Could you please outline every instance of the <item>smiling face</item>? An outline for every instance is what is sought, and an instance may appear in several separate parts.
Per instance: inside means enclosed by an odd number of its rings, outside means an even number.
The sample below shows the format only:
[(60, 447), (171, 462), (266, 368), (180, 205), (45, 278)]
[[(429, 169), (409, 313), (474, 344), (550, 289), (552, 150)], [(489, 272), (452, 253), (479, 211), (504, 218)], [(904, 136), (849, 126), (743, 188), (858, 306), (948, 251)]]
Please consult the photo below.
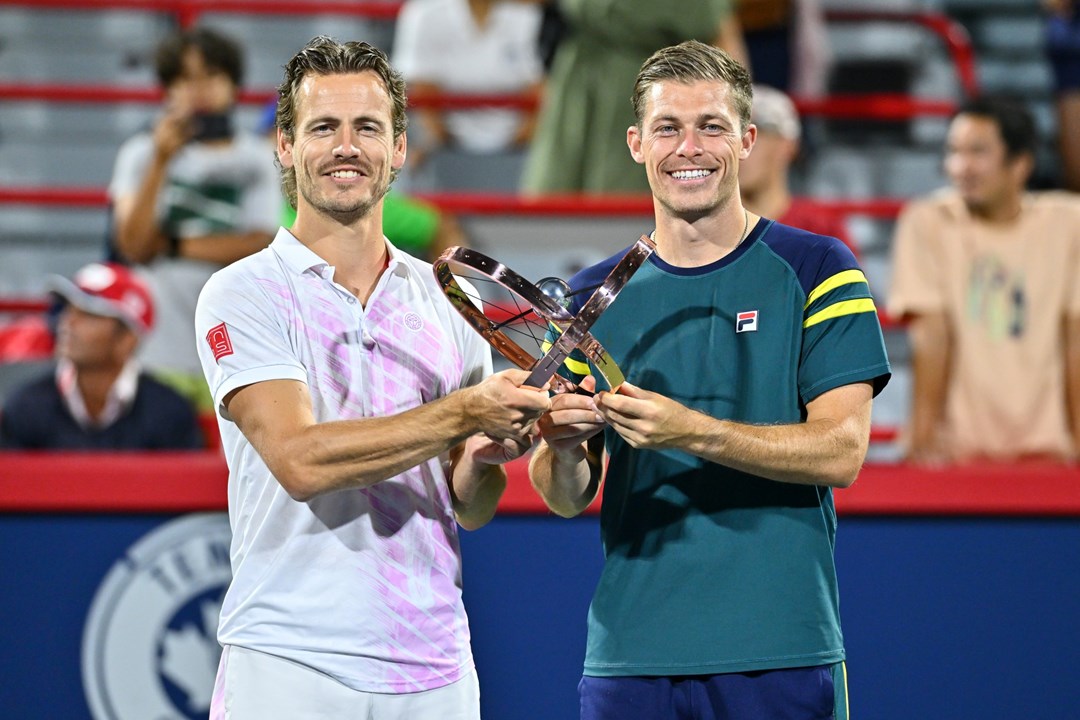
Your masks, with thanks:
[(637, 162), (644, 164), (654, 198), (670, 215), (687, 218), (701, 217), (726, 204), (738, 193), (739, 163), (748, 156), (755, 140), (757, 130), (752, 125), (743, 130), (727, 82), (713, 80), (683, 82), (667, 80), (653, 84), (645, 98), (641, 123), (628, 129), (627, 140), (632, 155)]
[(297, 207), (299, 217), (306, 206), (317, 213), (347, 224), (367, 215), (381, 200), (389, 188), (394, 171), (401, 168), (405, 160), (406, 140), (403, 133), (395, 140), (393, 136), (391, 98), (375, 72), (366, 71), (358, 73), (307, 76), (301, 83), (295, 96), (295, 138), (291, 141), (278, 131), (278, 156), (283, 167), (295, 170), (298, 194)]

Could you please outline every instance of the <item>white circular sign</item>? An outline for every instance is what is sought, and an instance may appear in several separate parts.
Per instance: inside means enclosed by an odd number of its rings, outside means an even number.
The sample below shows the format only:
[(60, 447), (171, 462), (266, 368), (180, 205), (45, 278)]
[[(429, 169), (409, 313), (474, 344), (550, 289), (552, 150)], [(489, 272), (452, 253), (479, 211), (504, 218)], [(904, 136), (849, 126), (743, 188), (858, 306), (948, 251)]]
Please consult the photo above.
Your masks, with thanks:
[(82, 652), (82, 676), (88, 703), (95, 720), (164, 720), (205, 719), (208, 714), (220, 652), (216, 634), (222, 599), (231, 577), (229, 553), (231, 535), (226, 513), (209, 513), (184, 516), (161, 525), (137, 541), (110, 569), (92, 601), (83, 635)]

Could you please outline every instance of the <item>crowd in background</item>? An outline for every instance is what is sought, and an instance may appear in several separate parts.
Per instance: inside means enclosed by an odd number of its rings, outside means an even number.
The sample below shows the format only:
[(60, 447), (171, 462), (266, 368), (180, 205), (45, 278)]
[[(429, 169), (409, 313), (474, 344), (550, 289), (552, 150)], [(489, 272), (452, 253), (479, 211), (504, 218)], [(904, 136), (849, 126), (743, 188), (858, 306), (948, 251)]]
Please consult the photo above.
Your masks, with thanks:
[[(859, 252), (842, 221), (791, 190), (791, 168), (807, 155), (803, 124), (794, 101), (826, 95), (830, 61), (823, 8), (818, 0), (709, 0), (677, 14), (654, 2), (587, 0), (406, 0), (395, 24), (391, 55), (415, 99), (450, 94), (518, 94), (536, 101), (518, 108), (445, 109), (425, 104), (410, 112), (409, 170), (386, 200), (385, 233), (394, 244), (428, 260), (447, 246), (470, 242), (457, 217), (408, 196), (409, 176), (449, 151), (477, 155), (517, 153), (523, 157), (520, 193), (600, 193), (647, 192), (646, 174), (626, 150), (626, 128), (634, 122), (630, 85), (643, 59), (659, 46), (694, 38), (723, 48), (750, 68), (756, 84), (753, 110), (758, 142), (740, 174), (744, 203), (757, 214), (843, 240)], [(1010, 98), (956, 99), (961, 112), (951, 120), (941, 155), (949, 189), (929, 188), (901, 214), (894, 241), (895, 267), (888, 307), (895, 317), (909, 321), (913, 383), (909, 427), (901, 438), (908, 460), (933, 464), (980, 459), (1074, 459), (1080, 442), (1080, 284), (1072, 280), (1080, 266), (1080, 213), (1073, 193), (1080, 188), (1080, 15), (1068, 0), (1045, 0), (1046, 49), (1055, 82), (1059, 192), (1028, 192), (1038, 152), (1038, 128), (1024, 105)], [(57, 306), (48, 323), (7, 329), (2, 342), (8, 357), (56, 355), (56, 365), (5, 398), (1, 441), (10, 448), (165, 448), (140, 421), (140, 432), (124, 432), (150, 391), (184, 398), (195, 416), (213, 411), (195, 351), (193, 320), (199, 290), (215, 270), (266, 247), (279, 226), (290, 226), (292, 204), (284, 196), (265, 134), (273, 135), (273, 108), (264, 127), (241, 127), (235, 109), (244, 78), (244, 48), (222, 31), (202, 26), (167, 37), (157, 50), (154, 67), (165, 98), (154, 124), (119, 147), (109, 186), (109, 246), (101, 264), (55, 286)], [(116, 306), (84, 300), (101, 294), (83, 281), (105, 272), (146, 291), (154, 322), (135, 323)], [(72, 347), (87, 316), (109, 318), (110, 359), (84, 371)], [(36, 395), (48, 389), (54, 414), (71, 427), (50, 440), (32, 438), (19, 414), (42, 404)], [(175, 446), (205, 445), (189, 417)], [(150, 403), (150, 414), (173, 405), (171, 400)]]

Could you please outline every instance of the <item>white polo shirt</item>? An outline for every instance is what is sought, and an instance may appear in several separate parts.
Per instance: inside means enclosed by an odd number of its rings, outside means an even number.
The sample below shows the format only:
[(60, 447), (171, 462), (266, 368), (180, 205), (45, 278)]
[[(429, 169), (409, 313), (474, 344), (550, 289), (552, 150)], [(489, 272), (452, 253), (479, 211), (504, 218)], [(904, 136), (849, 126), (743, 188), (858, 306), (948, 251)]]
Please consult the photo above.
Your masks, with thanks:
[(428, 265), (390, 246), (390, 262), (364, 309), (350, 292), (333, 282), (334, 269), (282, 228), (269, 248), (216, 272), (204, 286), (196, 312), (196, 329), (201, 362), (218, 409), (223, 445), (230, 472), (228, 487), (233, 578), (223, 603), (218, 641), (284, 657), (322, 671), (359, 691), (397, 693), (431, 689), (454, 682), (473, 667), (469, 631), (461, 594), (461, 554), (442, 456), (369, 488), (339, 491), (302, 503), (290, 498), (220, 404), (233, 389), (270, 379), (295, 379), (307, 384), (317, 422), (398, 414), (477, 382), (492, 372), (490, 349), (447, 302)]

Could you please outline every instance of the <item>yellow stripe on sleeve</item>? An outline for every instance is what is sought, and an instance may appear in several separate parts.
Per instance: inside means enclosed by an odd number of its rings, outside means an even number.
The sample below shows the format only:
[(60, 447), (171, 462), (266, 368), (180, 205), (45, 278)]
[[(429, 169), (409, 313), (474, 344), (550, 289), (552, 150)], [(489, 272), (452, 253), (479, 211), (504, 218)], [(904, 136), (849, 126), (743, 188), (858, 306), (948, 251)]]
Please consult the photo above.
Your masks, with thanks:
[(858, 283), (867, 283), (866, 277), (862, 271), (857, 269), (850, 269), (838, 273), (828, 278), (816, 287), (809, 295), (804, 306), (804, 309), (808, 308), (814, 301), (826, 293), (842, 285)]
[(590, 374), (590, 368), (588, 363), (578, 361), (568, 357), (564, 362), (564, 365), (568, 370), (576, 375), (586, 376)]
[(808, 328), (823, 321), (847, 315), (869, 312), (877, 312), (872, 299), (867, 298), (838, 302), (812, 315), (803, 322), (803, 329)]
[[(568, 357), (563, 364), (569, 371), (577, 375), (586, 376), (590, 374), (590, 368), (587, 362), (578, 361)], [(546, 340), (542, 343), (541, 352), (545, 355), (555, 343)]]

